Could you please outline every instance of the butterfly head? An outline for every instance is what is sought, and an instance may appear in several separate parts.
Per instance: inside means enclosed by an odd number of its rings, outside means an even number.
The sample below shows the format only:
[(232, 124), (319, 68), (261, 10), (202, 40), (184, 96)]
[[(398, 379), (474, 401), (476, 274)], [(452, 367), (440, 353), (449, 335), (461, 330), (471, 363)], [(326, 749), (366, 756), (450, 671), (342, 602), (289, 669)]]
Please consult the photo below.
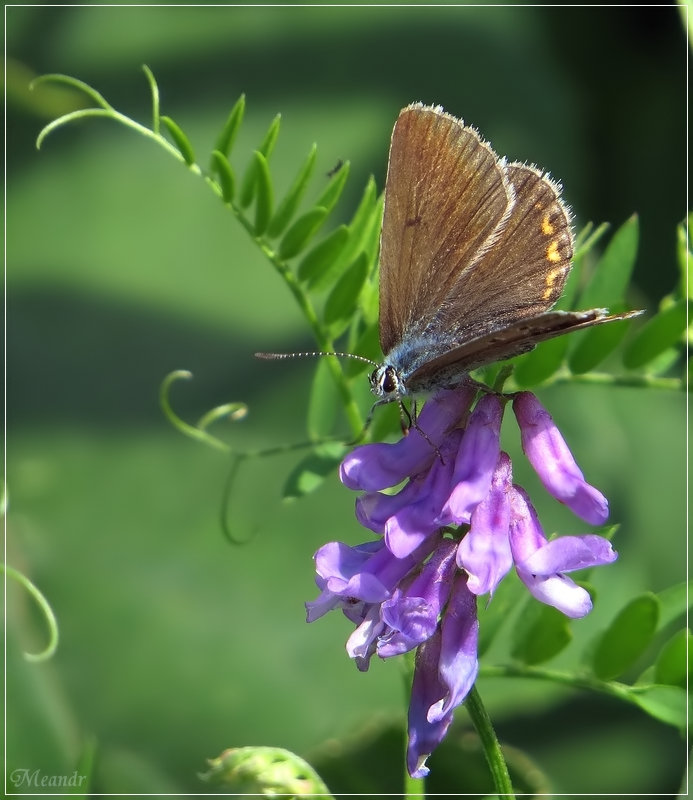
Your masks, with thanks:
[(406, 389), (399, 373), (392, 365), (384, 364), (377, 367), (370, 375), (370, 385), (372, 393), (380, 400), (387, 401), (398, 399), (406, 394)]

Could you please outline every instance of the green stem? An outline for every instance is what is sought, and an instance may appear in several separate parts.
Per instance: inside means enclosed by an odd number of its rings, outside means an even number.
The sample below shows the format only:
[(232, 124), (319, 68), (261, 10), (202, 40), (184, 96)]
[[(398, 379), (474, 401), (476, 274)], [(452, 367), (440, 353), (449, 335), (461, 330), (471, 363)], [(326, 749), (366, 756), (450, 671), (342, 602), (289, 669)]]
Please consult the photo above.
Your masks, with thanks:
[(499, 796), (514, 798), (514, 792), (505, 760), (502, 753), (501, 748), (490, 719), (475, 685), (474, 685), (465, 700), (465, 704), (481, 741), (484, 752), (492, 777), (495, 789)]
[(518, 677), (549, 681), (557, 684), (594, 691), (620, 699), (630, 700), (629, 688), (625, 685), (614, 681), (605, 681), (586, 675), (582, 675), (543, 668), (526, 666), (504, 665), (483, 666), (479, 673), (486, 677)]
[[(240, 208), (232, 202), (226, 204), (247, 232), (253, 239), (288, 287), (310, 327), (319, 350), (323, 352), (332, 352), (336, 349), (333, 341), (321, 324), (311, 300), (287, 263), (280, 259), (277, 254), (262, 237), (258, 237), (255, 233), (253, 224), (245, 217)], [(328, 358), (328, 367), (341, 397), (348, 423), (354, 438), (359, 436), (363, 429), (363, 419), (340, 364), (335, 358)], [(222, 190), (211, 177), (205, 176), (206, 182), (218, 196), (222, 197)]]
[(405, 767), (404, 778), (405, 776), (404, 796), (404, 800), (413, 800), (413, 798), (420, 798), (425, 797), (425, 792), (424, 779), (420, 778), (412, 778), (409, 774), (408, 770)]
[[(311, 329), (320, 351), (325, 352), (332, 352), (336, 349), (333, 341), (320, 322), (314, 307), (306, 293), (294, 274), (285, 263), (278, 258), (275, 252), (264, 243), (258, 240), (262, 250), (280, 275), (293, 295)], [(362, 433), (364, 423), (358, 406), (354, 398), (339, 361), (335, 358), (327, 358), (327, 364), (341, 397), (349, 425), (354, 439)]]
[[(413, 798), (418, 798), (425, 797), (425, 786), (423, 778), (413, 778), (409, 773), (407, 765), (408, 735), (405, 727), (404, 744), (404, 750), (402, 762), (404, 767), (404, 791), (403, 800), (413, 800)], [(409, 651), (402, 658), (400, 662), (400, 666), (402, 678), (403, 698), (405, 706), (408, 706), (411, 693), (413, 676), (415, 667), (415, 657), (413, 652)]]
[[(223, 200), (222, 188), (196, 163), (187, 163), (182, 153), (159, 132), (159, 104), (158, 89), (150, 70), (144, 68), (152, 90), (153, 118), (153, 130), (114, 109), (100, 94), (83, 82), (59, 75), (44, 76), (43, 80), (53, 80), (71, 85), (85, 92), (98, 104), (98, 108), (81, 109), (64, 115), (45, 126), (36, 140), (38, 149), (49, 133), (66, 123), (92, 117), (107, 117), (155, 142), (197, 176), (203, 178), (212, 191)], [(326, 352), (334, 352), (335, 346), (325, 327), (321, 324), (312, 302), (292, 271), (263, 238), (256, 235), (254, 226), (233, 202), (226, 202), (227, 206), (256, 243), (284, 281), (293, 295), (309, 325), (320, 350)], [(329, 358), (328, 366), (343, 403), (347, 419), (353, 438), (357, 438), (363, 431), (363, 419), (340, 363), (334, 358)]]
[(620, 386), (640, 387), (679, 391), (684, 388), (684, 382), (678, 378), (668, 378), (649, 375), (632, 374), (616, 375), (598, 372), (591, 372), (580, 374), (575, 374), (566, 370), (557, 372), (545, 385), (549, 385), (564, 382)]
[(44, 650), (36, 654), (28, 653), (24, 653), (24, 656), (27, 661), (34, 662), (44, 661), (52, 657), (57, 650), (59, 637), (57, 621), (54, 613), (50, 605), (44, 596), (39, 590), (27, 577), (17, 570), (7, 564), (3, 564), (0, 568), (10, 577), (18, 581), (29, 593), (34, 599), (43, 613), (47, 623), (49, 632), (49, 641)]

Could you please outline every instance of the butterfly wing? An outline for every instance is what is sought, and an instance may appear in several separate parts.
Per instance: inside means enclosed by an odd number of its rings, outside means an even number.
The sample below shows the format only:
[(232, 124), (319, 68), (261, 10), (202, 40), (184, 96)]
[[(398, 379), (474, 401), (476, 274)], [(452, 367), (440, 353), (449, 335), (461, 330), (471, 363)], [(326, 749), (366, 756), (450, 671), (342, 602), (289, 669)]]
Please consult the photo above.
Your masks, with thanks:
[(560, 297), (570, 270), (573, 251), (573, 242), (569, 213), (560, 198), (560, 187), (533, 167), (517, 164), (507, 166), (507, 173), (514, 190), (515, 201), (506, 225), (502, 229), (492, 249), (485, 252), (479, 260), (460, 272), (436, 319), (431, 324), (438, 327), (448, 342), (462, 343), (465, 339), (503, 328), (520, 319), (531, 319), (549, 310)]
[(547, 312), (532, 318), (516, 321), (506, 327), (472, 339), (425, 363), (410, 375), (406, 384), (409, 392), (414, 393), (441, 385), (454, 385), (462, 375), (478, 367), (515, 356), (533, 349), (539, 342), (567, 333), (600, 324), (629, 318), (644, 313), (639, 310), (610, 315), (606, 308), (572, 312), (560, 311)]
[(406, 336), (415, 337), (423, 333), (450, 299), (459, 296), (456, 288), (461, 274), (470, 271), (496, 241), (507, 223), (513, 204), (513, 190), (502, 162), (476, 132), (441, 109), (414, 104), (401, 111), (393, 131), (386, 185), (380, 261), (380, 341), (385, 355)]

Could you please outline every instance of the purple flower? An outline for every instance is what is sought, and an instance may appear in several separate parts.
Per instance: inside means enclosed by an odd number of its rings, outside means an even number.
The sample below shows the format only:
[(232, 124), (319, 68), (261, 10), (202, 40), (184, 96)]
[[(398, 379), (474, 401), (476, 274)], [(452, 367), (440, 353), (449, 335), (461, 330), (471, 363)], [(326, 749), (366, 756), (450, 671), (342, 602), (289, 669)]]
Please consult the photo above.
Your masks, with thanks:
[[(309, 622), (338, 607), (356, 627), (347, 641), (347, 653), (364, 672), (374, 654), (386, 659), (416, 649), (410, 708), (407, 764), (412, 777), (427, 775), (426, 759), (444, 738), (455, 708), (463, 702), (478, 675), (476, 597), (487, 593), (490, 597), (512, 566), (533, 596), (572, 617), (582, 617), (592, 609), (589, 594), (565, 575), (571, 571), (612, 562), (617, 556), (607, 539), (594, 535), (560, 537), (547, 541), (527, 494), (512, 482), (511, 458), (499, 448), (504, 399), (487, 392), (473, 405), (475, 391), (469, 386), (440, 392), (427, 402), (409, 434), (396, 443), (359, 446), (342, 462), (339, 476), (347, 487), (364, 492), (356, 501), (357, 521), (382, 538), (354, 547), (335, 542), (322, 546), (315, 556), (319, 598), (306, 604)], [(521, 391), (512, 403), (521, 431), (523, 449), (548, 491), (582, 518), (597, 525), (605, 521), (608, 511), (607, 501), (582, 475), (553, 421), (533, 395)], [(404, 482), (404, 487), (392, 495), (381, 491)]]
[[(395, 443), (377, 443), (358, 446), (343, 460), (340, 469), (340, 479), (345, 486), (354, 490), (375, 491), (397, 485), (405, 479), (425, 471), (437, 457), (431, 442), (438, 444), (443, 441), (450, 430), (456, 426), (468, 413), (476, 391), (467, 386), (461, 389), (440, 391), (426, 403), (417, 420), (418, 427), (411, 428), (407, 436)], [(421, 433), (421, 429), (427, 433), (428, 441)]]
[(306, 603), (309, 623), (313, 621), (331, 609), (345, 604), (353, 606), (355, 600), (370, 603), (381, 602), (389, 597), (394, 589), (414, 567), (434, 549), (440, 540), (439, 536), (431, 537), (424, 548), (411, 554), (408, 558), (397, 558), (386, 548), (383, 541), (369, 542), (353, 548), (339, 542), (328, 543), (318, 550), (315, 556), (317, 576), (316, 581), (322, 592), (317, 600)]
[(476, 613), (476, 597), (467, 589), (465, 577), (460, 572), (455, 579), (451, 592), (451, 598), (441, 624), (430, 638), (418, 648), (415, 665), (408, 719), (409, 734), (408, 738), (407, 767), (413, 778), (425, 777), (430, 770), (424, 765), (427, 758), (443, 739), (452, 720), (454, 708), (461, 704), (474, 684), (478, 670), (477, 650), (478, 624)]
[(417, 649), (408, 718), (407, 767), (410, 775), (415, 778), (425, 777), (429, 771), (425, 764), (427, 758), (443, 740), (454, 716), (451, 712), (432, 722), (428, 720), (428, 711), (446, 691), (438, 670), (440, 659), (442, 634), (438, 628), (435, 634)]
[(592, 609), (592, 602), (588, 592), (562, 573), (613, 562), (618, 557), (608, 540), (596, 535), (559, 537), (549, 542), (545, 537), (535, 511), (523, 489), (514, 485), (510, 493), (511, 516), (510, 521), (510, 544), (517, 573), (532, 595), (542, 602), (555, 607), (570, 618), (584, 617)]
[(451, 539), (444, 539), (416, 578), (405, 588), (395, 590), (391, 598), (382, 603), (382, 619), (388, 628), (388, 632), (382, 635), (377, 647), (377, 654), (383, 658), (407, 652), (425, 641), (434, 634), (441, 613), (448, 599), (454, 575), (457, 543)]
[(519, 392), (514, 398), (513, 409), (520, 427), (523, 450), (546, 489), (558, 500), (566, 505), (578, 516), (590, 524), (599, 525), (604, 523), (608, 516), (608, 501), (598, 490), (586, 482), (569, 449), (550, 415), (539, 402), (535, 396), (529, 392)]
[(457, 552), (457, 565), (468, 573), (468, 587), (473, 593), (479, 595), (488, 593), (492, 595), (499, 583), (512, 566), (513, 562), (509, 538), (510, 518), (510, 492), (512, 485), (512, 468), (509, 456), (502, 452), (499, 457), (488, 494), (476, 507), (472, 513), (470, 529), (460, 542)]
[(488, 493), (500, 450), (500, 429), (504, 407), (497, 396), (489, 394), (482, 397), (476, 405), (466, 428), (458, 451), (453, 474), (454, 487), (443, 510), (442, 516), (446, 525), (453, 521), (457, 524), (468, 523), (472, 512), (478, 504)]
[[(413, 474), (409, 482), (398, 494), (390, 495), (370, 491), (357, 500), (356, 515), (359, 522), (375, 532), (385, 534), (387, 547), (396, 555), (402, 557), (410, 553), (427, 535), (445, 525), (469, 523), (472, 511), (488, 492), (500, 448), (500, 428), (502, 417), (502, 404), (495, 395), (485, 395), (477, 404), (464, 431), (452, 430), (438, 446), (438, 454), (428, 442), (430, 463), (426, 472)], [(403, 464), (408, 462), (406, 451), (402, 455)], [(359, 474), (371, 474), (362, 468)], [(418, 440), (412, 447), (418, 451)], [(460, 399), (468, 401), (466, 393)], [(408, 436), (399, 443), (410, 441)]]

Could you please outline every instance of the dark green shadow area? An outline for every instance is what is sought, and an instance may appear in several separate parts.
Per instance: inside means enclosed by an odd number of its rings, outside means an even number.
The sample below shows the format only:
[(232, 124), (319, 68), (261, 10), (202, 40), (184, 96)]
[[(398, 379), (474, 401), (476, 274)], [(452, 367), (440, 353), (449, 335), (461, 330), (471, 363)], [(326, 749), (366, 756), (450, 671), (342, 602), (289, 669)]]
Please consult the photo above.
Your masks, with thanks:
[(144, 306), (129, 306), (104, 297), (44, 285), (14, 292), (8, 300), (8, 374), (12, 376), (7, 393), (9, 426), (24, 426), (39, 418), (48, 425), (116, 428), (122, 426), (144, 426), (163, 421), (158, 398), (159, 382), (174, 369), (188, 369), (195, 377), (181, 389), (181, 414), (201, 413), (216, 401), (223, 402), (233, 390), (250, 402), (260, 393), (259, 383), (268, 370), (253, 357), (252, 343), (231, 329), (222, 335)]

